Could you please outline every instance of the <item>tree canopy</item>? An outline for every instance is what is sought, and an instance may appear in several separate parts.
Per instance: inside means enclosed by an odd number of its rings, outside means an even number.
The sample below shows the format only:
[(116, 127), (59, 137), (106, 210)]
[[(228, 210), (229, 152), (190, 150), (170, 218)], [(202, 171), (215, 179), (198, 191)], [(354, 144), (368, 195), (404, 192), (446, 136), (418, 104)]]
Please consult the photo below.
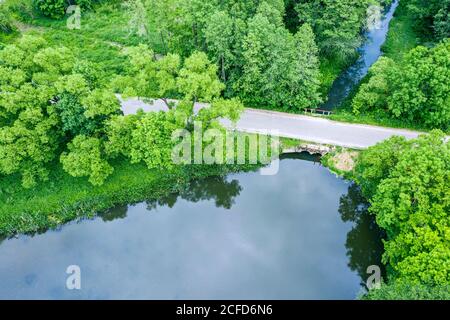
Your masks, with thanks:
[[(127, 75), (118, 76), (109, 84), (99, 81), (95, 64), (77, 59), (66, 47), (49, 48), (41, 37), (24, 36), (17, 43), (6, 46), (0, 51), (0, 174), (6, 175), (15, 174), (21, 175), (23, 187), (33, 187), (41, 180), (47, 179), (48, 173), (55, 161), (60, 160), (65, 171), (75, 177), (87, 177), (92, 184), (100, 186), (113, 171), (110, 160), (122, 156), (132, 162), (145, 162), (149, 168), (160, 168), (170, 166), (173, 130), (185, 128), (189, 129), (195, 119), (200, 119), (207, 126), (218, 126), (217, 118), (237, 119), (243, 107), (238, 99), (226, 100), (220, 97), (224, 87), (217, 74), (217, 66), (210, 61), (204, 52), (195, 52), (183, 61), (177, 54), (170, 54), (158, 60), (150, 49), (144, 45), (126, 48), (125, 53), (128, 58)], [(149, 97), (175, 93), (182, 101), (176, 106), (168, 102), (170, 112), (163, 112), (123, 116), (118, 98), (114, 94), (121, 89), (125, 94)], [(210, 102), (211, 107), (194, 114), (194, 105), (197, 101)]]
[(403, 62), (396, 62), (388, 58), (381, 57), (369, 71), (369, 79), (367, 83), (362, 84), (352, 103), (354, 112), (378, 112), (387, 113), (393, 118), (400, 118), (409, 123), (419, 123), (428, 128), (437, 128), (445, 130), (450, 129), (450, 89), (448, 85), (450, 81), (450, 75), (448, 71), (450, 67), (450, 41), (445, 41), (432, 48), (420, 46), (408, 53)]
[(450, 280), (450, 240), (448, 236), (450, 231), (450, 149), (443, 133), (439, 131), (435, 131), (428, 135), (422, 135), (418, 139), (407, 141), (403, 138), (394, 137), (369, 149), (362, 153), (355, 170), (356, 178), (366, 196), (370, 199), (371, 205), (369, 211), (376, 215), (377, 224), (387, 231), (388, 239), (385, 243), (385, 250), (383, 261), (389, 265), (396, 280), (414, 284), (420, 284), (432, 286), (447, 285)]

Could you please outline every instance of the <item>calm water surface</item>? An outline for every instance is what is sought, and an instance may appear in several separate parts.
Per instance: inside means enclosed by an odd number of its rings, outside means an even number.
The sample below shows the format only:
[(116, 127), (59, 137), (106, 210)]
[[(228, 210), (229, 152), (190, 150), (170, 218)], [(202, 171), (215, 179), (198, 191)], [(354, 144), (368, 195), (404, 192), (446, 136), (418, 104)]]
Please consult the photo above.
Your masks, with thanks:
[[(304, 160), (302, 155), (284, 157), (280, 164), (280, 172), (274, 176), (262, 176), (257, 172), (233, 174), (226, 177), (195, 181), (185, 191), (155, 202), (147, 202), (115, 208), (90, 221), (83, 221), (67, 225), (58, 230), (6, 240), (0, 243), (0, 298), (81, 299), (107, 299), (111, 298), (154, 299), (354, 299), (361, 290), (361, 284), (367, 277), (365, 271), (368, 265), (380, 263), (380, 232), (367, 212), (365, 204), (356, 187), (335, 176), (317, 163)], [(66, 290), (66, 267), (77, 264), (81, 269), (81, 290)]]

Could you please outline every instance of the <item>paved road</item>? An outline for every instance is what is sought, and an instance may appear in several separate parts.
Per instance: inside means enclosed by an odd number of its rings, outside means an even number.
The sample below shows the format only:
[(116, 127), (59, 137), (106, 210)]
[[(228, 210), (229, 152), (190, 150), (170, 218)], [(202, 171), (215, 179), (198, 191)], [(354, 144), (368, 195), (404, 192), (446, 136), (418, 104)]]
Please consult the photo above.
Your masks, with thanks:
[[(421, 133), (413, 131), (400, 129), (395, 129), (373, 126), (338, 122), (316, 117), (289, 114), (278, 112), (250, 109), (245, 109), (235, 128), (240, 131), (255, 133), (270, 133), (281, 137), (294, 138), (308, 141), (345, 147), (362, 149), (366, 148), (395, 135), (403, 136), (409, 139), (415, 138)], [(167, 110), (165, 104), (160, 100), (154, 100), (153, 105), (141, 101), (136, 99), (130, 99), (122, 102), (122, 109), (125, 114), (133, 114), (140, 108), (147, 112), (150, 111)], [(206, 106), (205, 104), (196, 104), (195, 111)], [(224, 120), (223, 124), (228, 127), (231, 126), (230, 122)]]

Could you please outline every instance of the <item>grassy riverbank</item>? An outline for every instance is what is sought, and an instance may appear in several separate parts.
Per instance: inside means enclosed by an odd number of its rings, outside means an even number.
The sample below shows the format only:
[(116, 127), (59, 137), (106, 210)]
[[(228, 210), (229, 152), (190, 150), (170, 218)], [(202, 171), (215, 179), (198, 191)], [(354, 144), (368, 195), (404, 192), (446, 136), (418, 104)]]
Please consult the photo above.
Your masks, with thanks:
[(56, 164), (50, 175), (49, 180), (32, 189), (25, 189), (20, 186), (20, 180), (15, 176), (2, 177), (0, 184), (0, 236), (10, 236), (20, 233), (33, 233), (53, 228), (75, 219), (93, 217), (100, 211), (105, 210), (114, 206), (148, 200), (154, 200), (185, 188), (190, 180), (204, 178), (210, 176), (218, 176), (237, 171), (250, 170), (255, 167), (247, 166), (195, 166), (177, 167), (170, 171), (149, 170), (144, 164), (131, 164), (126, 161), (117, 161), (114, 165), (115, 171), (102, 186), (94, 186), (88, 182), (87, 178), (74, 178), (64, 172), (60, 164)]
[(406, 53), (420, 44), (421, 40), (419, 34), (415, 31), (414, 20), (407, 11), (404, 5), (400, 4), (396, 10), (393, 21), (391, 21), (389, 31), (385, 43), (382, 48), (384, 56), (388, 57), (396, 61), (401, 61)]

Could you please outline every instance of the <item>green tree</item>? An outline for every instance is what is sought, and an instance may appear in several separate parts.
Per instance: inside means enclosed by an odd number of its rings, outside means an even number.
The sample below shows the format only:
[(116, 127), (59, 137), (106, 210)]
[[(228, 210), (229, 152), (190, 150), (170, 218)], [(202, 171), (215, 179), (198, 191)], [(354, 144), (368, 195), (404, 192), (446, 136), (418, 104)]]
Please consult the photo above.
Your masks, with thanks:
[(206, 42), (208, 47), (208, 51), (214, 60), (218, 63), (222, 81), (227, 82), (227, 74), (234, 60), (233, 47), (233, 20), (225, 11), (218, 11), (211, 16), (207, 23), (205, 31)]
[(156, 68), (156, 80), (158, 84), (158, 96), (166, 103), (167, 107), (172, 108), (172, 104), (168, 102), (168, 97), (176, 97), (178, 92), (177, 91), (177, 79), (181, 64), (181, 59), (179, 55), (173, 54), (168, 54), (163, 58), (157, 61)]
[(318, 44), (323, 54), (345, 60), (356, 53), (355, 49), (360, 46), (361, 40), (360, 33), (366, 22), (366, 12), (369, 5), (374, 1), (366, 0), (300, 0), (296, 7), (299, 17), (300, 24), (307, 22), (312, 26), (317, 38)]
[(69, 152), (65, 152), (61, 154), (61, 162), (65, 171), (66, 171), (71, 175), (75, 177), (81, 177), (88, 176), (90, 182), (94, 185), (99, 185), (103, 184), (107, 177), (113, 172), (113, 168), (105, 159), (103, 144), (102, 140), (97, 138), (81, 135), (74, 138), (72, 142), (68, 144)]
[(402, 63), (396, 63), (388, 58), (381, 58), (369, 71), (369, 81), (362, 85), (352, 102), (353, 110), (357, 114), (361, 112), (375, 112), (387, 114), (391, 117), (402, 119), (412, 124), (420, 124), (425, 127), (447, 130), (450, 126), (450, 89), (447, 84), (450, 80), (450, 75), (448, 71), (450, 67), (450, 41), (445, 41), (435, 47), (430, 49), (420, 46), (408, 53)]
[(361, 297), (362, 299), (367, 300), (450, 300), (450, 287), (447, 285), (435, 287), (431, 286), (423, 285), (414, 285), (400, 282), (400, 283), (393, 282), (395, 283), (383, 284), (380, 289), (371, 290), (367, 295)]
[(142, 44), (134, 47), (127, 47), (124, 51), (125, 56), (128, 58), (125, 70), (125, 75), (116, 76), (112, 81), (110, 85), (112, 89), (117, 92), (122, 93), (123, 97), (131, 97), (135, 96), (140, 97), (154, 97), (157, 95), (156, 70), (156, 65), (154, 52), (146, 45)]
[(177, 83), (178, 91), (183, 95), (185, 100), (191, 101), (194, 103), (199, 101), (208, 102), (214, 98), (219, 96), (224, 87), (224, 86), (217, 77), (217, 66), (209, 61), (206, 54), (202, 52), (194, 52), (190, 57), (186, 59), (177, 79)]
[[(60, 121), (50, 102), (54, 99), (57, 90), (52, 82), (70, 71), (71, 64), (73, 60), (69, 50), (51, 50), (44, 48), (45, 42), (39, 38), (25, 36), (15, 44), (9, 45), (0, 51), (0, 73), (6, 76), (0, 78), (0, 132), (0, 174), (20, 174), (23, 187), (32, 187), (40, 180), (47, 180), (48, 172), (47, 166), (56, 156), (56, 152), (59, 146), (61, 135), (58, 129)], [(53, 58), (53, 66), (48, 62)]]
[(416, 25), (423, 33), (434, 36), (435, 40), (441, 40), (450, 37), (450, 0), (409, 0), (407, 3), (407, 7), (415, 19)]
[(106, 130), (107, 140), (105, 143), (105, 150), (108, 155), (109, 156), (114, 158), (122, 155), (128, 158), (132, 157), (131, 156), (132, 146), (130, 142), (132, 141), (133, 133), (135, 130), (138, 122), (142, 117), (144, 113), (140, 113), (133, 115), (121, 116), (117, 115), (108, 120), (106, 126)]
[(275, 11), (269, 5), (263, 5), (259, 10), (257, 15), (249, 21), (247, 35), (244, 42), (243, 65), (243, 74), (237, 85), (240, 91), (240, 95), (244, 101), (254, 106), (263, 105), (274, 107), (282, 107), (286, 109), (298, 109), (306, 107), (314, 107), (321, 101), (317, 91), (319, 84), (319, 75), (317, 52), (317, 48), (314, 41), (314, 35), (310, 27), (306, 23), (295, 36), (282, 26), (281, 15), (278, 11), (278, 19), (274, 15)]
[(364, 152), (358, 162), (356, 169), (356, 179), (371, 202), (370, 212), (376, 215), (377, 223), (387, 232), (388, 240), (385, 244), (385, 252), (382, 260), (389, 265), (392, 275), (397, 281), (414, 284), (422, 284), (432, 286), (438, 286), (450, 283), (450, 240), (448, 236), (450, 231), (450, 149), (443, 133), (439, 131), (435, 131), (428, 135), (422, 135), (418, 139), (406, 142), (404, 139), (394, 138), (370, 148)]
[[(90, 143), (82, 143), (78, 140), (70, 145), (71, 154), (81, 154), (86, 151), (86, 144), (94, 144), (87, 139), (93, 138), (101, 141), (105, 140), (104, 124), (110, 117), (121, 112), (119, 103), (113, 93), (101, 87), (92, 64), (77, 61), (69, 49), (62, 47), (58, 48), (46, 47), (46, 42), (40, 37), (24, 36), (15, 43), (4, 47), (0, 52), (0, 133), (0, 174), (16, 174), (21, 176), (23, 187), (33, 187), (41, 180), (47, 179), (50, 165), (66, 147), (67, 142), (78, 136), (84, 136)], [(73, 168), (76, 164), (64, 166), (73, 173), (81, 174)], [(99, 173), (93, 173), (92, 181), (100, 183)], [(84, 150), (75, 150), (81, 146)]]
[(136, 128), (132, 131), (131, 148), (130, 153), (132, 162), (136, 163), (144, 161), (149, 169), (160, 168), (168, 168), (172, 167), (171, 154), (174, 145), (172, 141), (172, 134), (177, 128), (170, 112), (164, 112), (150, 112), (142, 116), (142, 118), (136, 124)]
[(378, 61), (369, 69), (368, 76), (368, 82), (361, 84), (358, 92), (352, 100), (352, 104), (353, 112), (356, 114), (369, 111), (379, 111), (386, 112), (388, 111), (387, 104), (387, 99), (391, 93), (391, 80), (396, 76), (397, 66), (392, 59), (385, 57), (380, 57)]
[(419, 46), (408, 54), (404, 65), (400, 66), (400, 71), (392, 80), (393, 93), (388, 100), (388, 106), (391, 113), (396, 117), (400, 117), (408, 119), (411, 123), (415, 122), (422, 123), (429, 128), (440, 128), (446, 130), (450, 127), (450, 87), (446, 84), (450, 83), (450, 74), (448, 71), (450, 68), (450, 42), (447, 41), (431, 49)]

